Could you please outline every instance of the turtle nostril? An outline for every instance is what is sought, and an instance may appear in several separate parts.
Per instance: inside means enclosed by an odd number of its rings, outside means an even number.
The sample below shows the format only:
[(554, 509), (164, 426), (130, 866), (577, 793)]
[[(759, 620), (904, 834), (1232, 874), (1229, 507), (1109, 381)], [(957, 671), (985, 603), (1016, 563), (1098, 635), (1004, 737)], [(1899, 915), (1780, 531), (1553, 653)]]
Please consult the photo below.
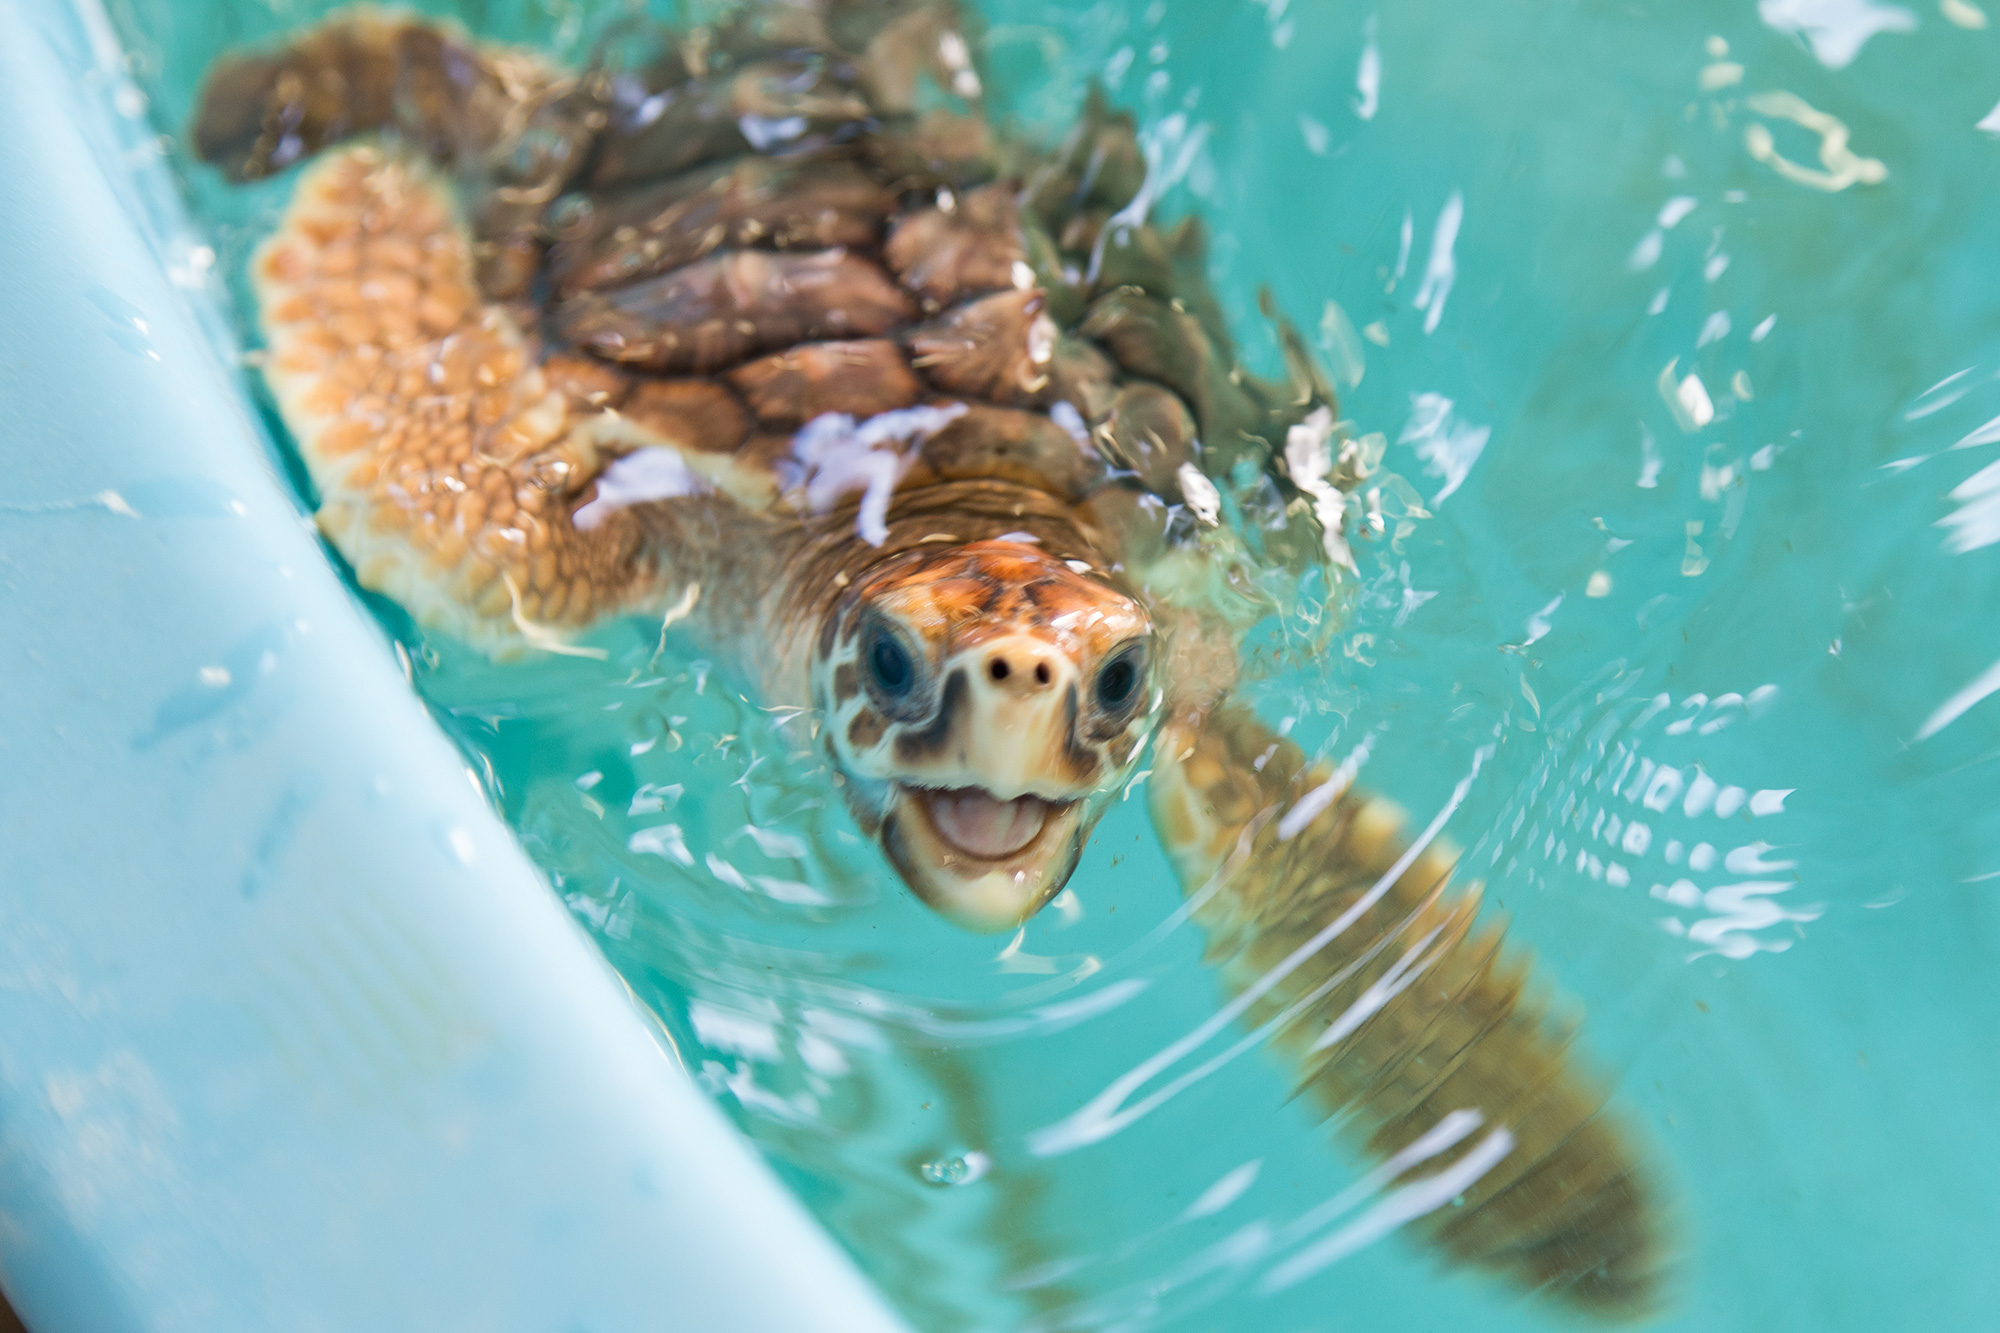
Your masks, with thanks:
[(1012, 647), (997, 646), (991, 650), (984, 666), (984, 675), (1010, 695), (1026, 696), (1052, 684), (1056, 677), (1055, 662), (1045, 650), (1035, 645), (1016, 645)]

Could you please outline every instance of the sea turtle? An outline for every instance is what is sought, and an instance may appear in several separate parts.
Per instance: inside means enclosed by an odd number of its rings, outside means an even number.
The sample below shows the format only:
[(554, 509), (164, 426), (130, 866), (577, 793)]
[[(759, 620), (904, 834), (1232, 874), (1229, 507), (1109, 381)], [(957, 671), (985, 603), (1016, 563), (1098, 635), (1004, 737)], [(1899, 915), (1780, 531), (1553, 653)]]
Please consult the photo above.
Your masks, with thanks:
[(231, 56), (211, 71), (193, 130), (199, 154), (243, 180), (306, 163), (280, 224), (251, 260), (266, 383), (317, 491), (319, 527), (366, 587), (391, 595), (423, 625), (494, 653), (591, 650), (577, 635), (608, 616), (684, 622), (777, 702), (807, 709), (853, 817), (919, 898), (970, 930), (1011, 930), (1061, 890), (1096, 820), (1149, 754), (1154, 820), (1240, 1012), (1290, 1052), (1303, 1085), (1375, 1156), (1439, 1251), (1598, 1316), (1646, 1311), (1660, 1291), (1660, 1218), (1648, 1171), (1489, 928), (1474, 929), (1478, 889), (1448, 890), (1452, 857), (1432, 835), (1404, 839), (1399, 811), (1303, 753), (1232, 696), (1245, 632), (1271, 611), (1273, 586), (1335, 586), (1377, 461), (1337, 426), (1332, 391), (1286, 325), (1287, 380), (1268, 384), (1242, 371), (1203, 275), (1201, 224), (1151, 221), (1159, 179), (1127, 117), (1093, 93), (1068, 138), (1046, 150), (1002, 134), (983, 117), (980, 76), (955, 12), (912, 0), (790, 0), (660, 39), (650, 59), (571, 72), (429, 20), (362, 10), (335, 15), (274, 52)]

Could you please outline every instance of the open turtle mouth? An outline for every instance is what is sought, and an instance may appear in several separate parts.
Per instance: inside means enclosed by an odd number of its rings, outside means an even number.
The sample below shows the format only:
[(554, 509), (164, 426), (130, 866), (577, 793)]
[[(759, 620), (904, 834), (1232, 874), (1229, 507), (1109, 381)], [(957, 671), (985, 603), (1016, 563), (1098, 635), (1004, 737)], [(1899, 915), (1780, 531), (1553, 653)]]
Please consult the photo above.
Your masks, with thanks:
[(899, 873), (919, 898), (958, 924), (981, 933), (1015, 929), (1060, 890), (1075, 864), (1087, 826), (1085, 802), (1028, 795), (1004, 799), (981, 787), (931, 787), (897, 784), (895, 802), (883, 825), (882, 846)]
[(1053, 818), (1074, 802), (1055, 802), (1031, 794), (1004, 800), (979, 787), (946, 789), (915, 789), (910, 792), (939, 839), (955, 852), (972, 859), (993, 862), (1016, 857), (1034, 847)]

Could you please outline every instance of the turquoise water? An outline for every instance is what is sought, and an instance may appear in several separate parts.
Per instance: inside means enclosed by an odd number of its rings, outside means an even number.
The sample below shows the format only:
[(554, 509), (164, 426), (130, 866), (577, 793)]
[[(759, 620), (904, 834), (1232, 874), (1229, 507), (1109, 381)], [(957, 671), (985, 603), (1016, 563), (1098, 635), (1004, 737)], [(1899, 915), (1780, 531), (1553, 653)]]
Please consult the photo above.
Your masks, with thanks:
[[(1429, 515), (1362, 547), (1356, 613), (1322, 664), (1261, 685), (1259, 706), (1335, 754), (1378, 732), (1364, 780), (1428, 819), (1488, 752), (1446, 828), (1567, 1003), (1673, 1186), (1682, 1258), (1668, 1329), (1984, 1328), (1996, 1293), (1984, 1259), (2000, 1241), (2000, 1158), (1985, 1133), (2000, 1102), (2000, 991), (1985, 972), (2000, 952), (2000, 823), (1988, 809), (2000, 748), (2000, 634), (1979, 611), (2000, 604), (2000, 425), (2000, 309), (1984, 223), (2000, 204), (2000, 137), (1977, 127), (2000, 99), (1999, 33), (1965, 0), (1935, 10), (1836, 0), (1552, 7), (1524, 3), (1057, 5), (987, 5), (989, 65), (1020, 119), (1058, 127), (1096, 75), (1166, 149), (1194, 146), (1167, 210), (1200, 209), (1214, 228), (1214, 277), (1253, 355), (1277, 358), (1254, 313), (1260, 283), (1323, 342), (1357, 433), (1379, 432)], [(1299, 1221), (1359, 1177), (1256, 1050), (1179, 1085), (1228, 1035), (1157, 1074), (1135, 1096), (1179, 1088), (1113, 1136), (1063, 1156), (1036, 1156), (1030, 1143), (1215, 1012), (1216, 994), (1137, 802), (1112, 811), (1066, 895), (1005, 947), (958, 933), (913, 902), (850, 826), (798, 729), (746, 699), (725, 668), (642, 625), (606, 630), (607, 660), (491, 665), (420, 635), (378, 603), (418, 686), (538, 863), (708, 1086), (922, 1329), (1537, 1329), (1552, 1317), (1391, 1237), (1277, 1292), (1273, 1269), (1354, 1215), (1301, 1232)], [(183, 122), (195, 77), (220, 43), (282, 30), (324, 6), (215, 8), (132, 0), (111, 5), (163, 130)], [(189, 168), (189, 196), (215, 238), (209, 286), (224, 291), (284, 190), (229, 191)], [(602, 8), (520, 4), (460, 9), (478, 30), (577, 53), (612, 15)]]

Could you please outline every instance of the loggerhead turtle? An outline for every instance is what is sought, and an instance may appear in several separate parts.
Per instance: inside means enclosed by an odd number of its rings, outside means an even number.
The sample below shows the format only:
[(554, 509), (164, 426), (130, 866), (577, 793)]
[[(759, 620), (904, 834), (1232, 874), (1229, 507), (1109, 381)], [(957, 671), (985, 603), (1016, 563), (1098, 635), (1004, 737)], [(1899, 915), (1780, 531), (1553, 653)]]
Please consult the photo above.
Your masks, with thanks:
[(1599, 1317), (1645, 1313), (1660, 1294), (1660, 1217), (1642, 1162), (1490, 928), (1474, 929), (1478, 889), (1448, 890), (1451, 855), (1429, 835), (1405, 841), (1399, 811), (1304, 754), (1231, 697), (1245, 631), (1271, 610), (1270, 585), (1350, 564), (1344, 530), (1373, 461), (1336, 430), (1333, 393), (1287, 326), (1288, 382), (1267, 384), (1238, 369), (1219, 308), (1203, 282), (1200, 222), (1161, 228), (1148, 217), (1158, 186), (1130, 121), (1093, 94), (1069, 137), (1050, 151), (999, 134), (982, 115), (980, 78), (953, 10), (912, 0), (790, 0), (668, 36), (645, 63), (572, 72), (424, 19), (363, 10), (336, 15), (276, 51), (228, 57), (210, 73), (193, 132), (198, 152), (237, 179), (261, 178), (311, 158), (276, 231), (251, 259), (266, 382), (318, 492), (319, 526), (365, 586), (393, 596), (422, 624), (490, 651), (569, 650), (592, 623), (630, 613), (683, 621), (777, 702), (808, 708), (852, 815), (920, 899), (971, 930), (1011, 930), (1061, 890), (1096, 819), (1151, 747), (1151, 811), (1227, 987), (1296, 1062), (1299, 1079), (1396, 1181), (1449, 1182), (1417, 1222), (1440, 1252)]

